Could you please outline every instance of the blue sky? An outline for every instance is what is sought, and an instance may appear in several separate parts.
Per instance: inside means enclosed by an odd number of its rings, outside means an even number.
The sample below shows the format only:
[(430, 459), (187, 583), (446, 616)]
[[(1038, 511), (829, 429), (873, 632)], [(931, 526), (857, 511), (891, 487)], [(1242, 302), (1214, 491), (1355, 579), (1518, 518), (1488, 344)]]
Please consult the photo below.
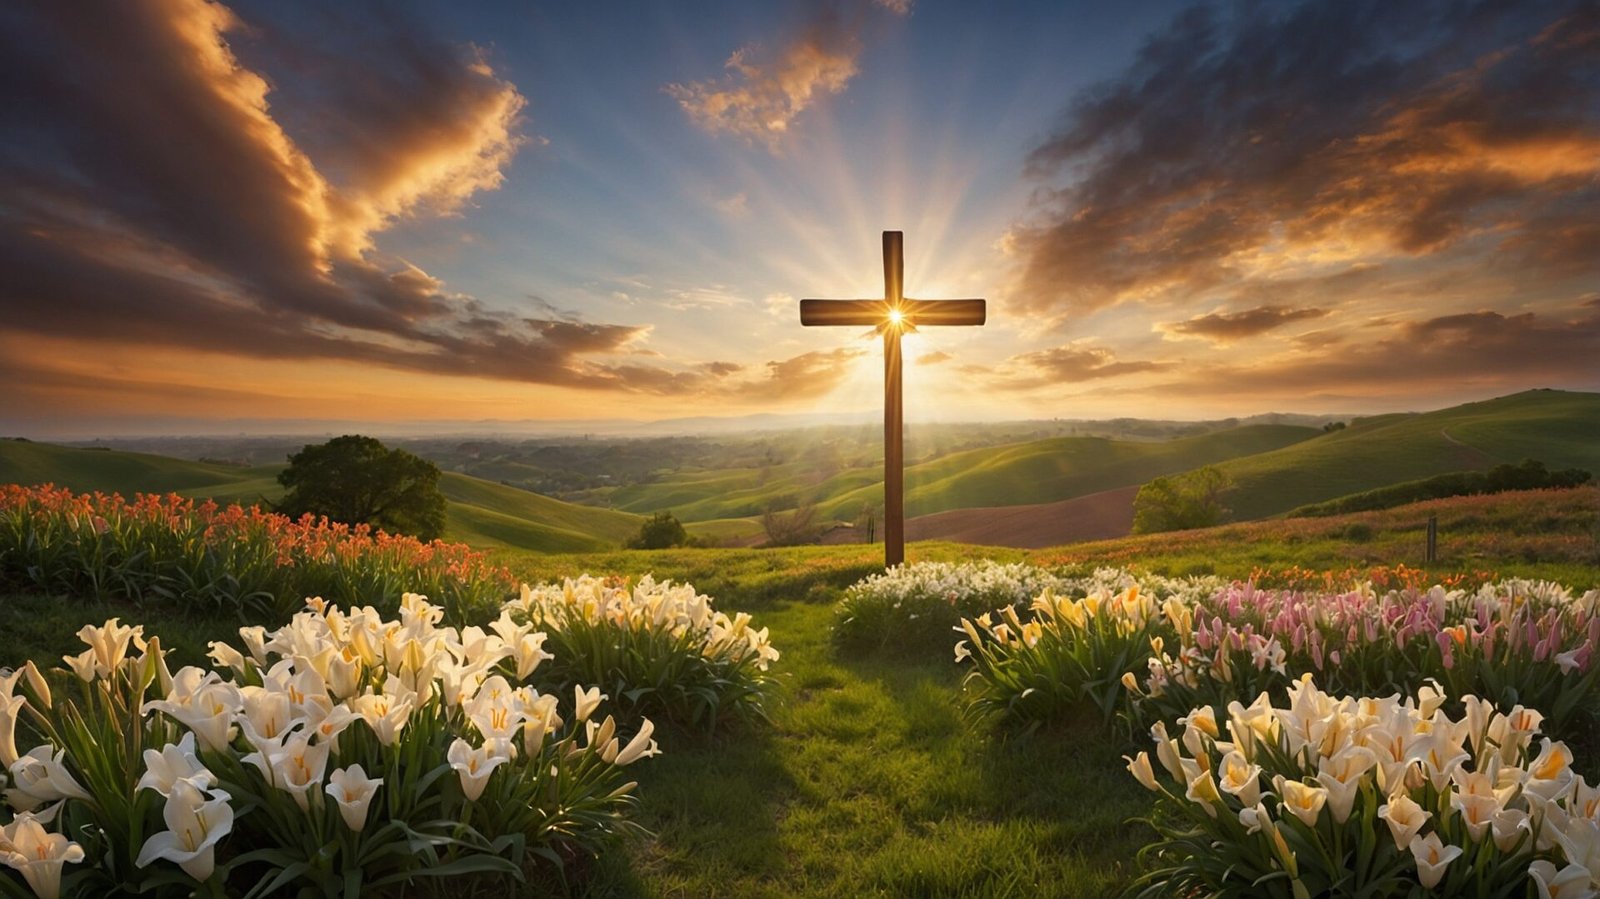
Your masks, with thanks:
[(798, 298), (880, 294), (879, 232), (904, 230), (909, 295), (989, 298), (985, 328), (929, 329), (908, 339), (910, 418), (1171, 417), (1428, 408), (1533, 387), (1600, 388), (1600, 13), (1588, 2), (966, 3), (961, 2), (352, 4), (135, 0), (99, 14), (29, 2), (0, 12), (7, 135), (0, 260), (14, 276), (0, 287), (0, 367), (17, 388), (0, 408), (0, 423), (23, 434), (191, 429), (236, 419), (425, 420), (633, 418), (872, 410), (882, 394), (876, 344), (847, 329), (801, 329)]

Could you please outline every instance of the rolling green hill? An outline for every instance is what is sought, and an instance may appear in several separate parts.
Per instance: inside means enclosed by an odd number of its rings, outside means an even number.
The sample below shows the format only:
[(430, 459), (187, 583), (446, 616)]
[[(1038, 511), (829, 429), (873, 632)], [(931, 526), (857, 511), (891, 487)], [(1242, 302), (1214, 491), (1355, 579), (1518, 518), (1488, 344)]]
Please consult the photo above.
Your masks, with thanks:
[[(1283, 425), (1256, 425), (1168, 441), (1134, 441), (1087, 437), (1064, 437), (957, 452), (906, 468), (906, 515), (915, 516), (961, 508), (1048, 502), (1135, 484), (1157, 476), (1294, 444), (1320, 434), (1316, 429)], [(684, 521), (758, 516), (767, 506), (792, 507), (796, 500), (811, 499), (824, 519), (852, 520), (865, 505), (882, 506), (881, 467), (850, 468), (819, 480), (815, 467), (801, 462), (761, 469), (684, 472), (653, 483), (609, 491), (605, 498), (619, 509), (641, 513), (670, 510)]]
[(1237, 484), (1227, 501), (1239, 521), (1272, 516), (1302, 505), (1452, 471), (1485, 469), (1534, 457), (1551, 469), (1582, 468), (1600, 475), (1600, 394), (1537, 390), (1426, 413), (1382, 416), (1356, 421), (1347, 428), (1286, 447), (1219, 464)]
[[(153, 455), (106, 450), (70, 448), (41, 443), (0, 440), (0, 483), (52, 483), (81, 492), (156, 493), (175, 492), (191, 498), (243, 503), (280, 498), (283, 490), (275, 479), (280, 466), (232, 467)], [(449, 501), (445, 538), (479, 547), (509, 547), (548, 552), (584, 552), (615, 548), (637, 531), (644, 518), (628, 513), (566, 503), (533, 493), (455, 473), (444, 473), (439, 487)], [(710, 529), (719, 535), (740, 530), (737, 525), (717, 523)], [(745, 523), (744, 532), (760, 529), (753, 523)]]

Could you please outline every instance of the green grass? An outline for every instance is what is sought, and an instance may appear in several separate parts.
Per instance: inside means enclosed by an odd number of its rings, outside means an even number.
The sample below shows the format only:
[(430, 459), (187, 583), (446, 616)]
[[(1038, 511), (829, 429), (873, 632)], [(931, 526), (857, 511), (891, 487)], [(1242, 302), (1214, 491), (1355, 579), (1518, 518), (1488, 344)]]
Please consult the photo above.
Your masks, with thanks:
[(1218, 466), (1233, 478), (1237, 487), (1226, 500), (1239, 520), (1267, 517), (1299, 506), (1451, 471), (1481, 470), (1534, 457), (1550, 469), (1581, 468), (1600, 474), (1600, 394), (1553, 391), (1531, 391), (1418, 415), (1388, 415), (1360, 421), (1347, 428), (1280, 449), (1223, 462)]
[[(1286, 446), (1317, 436), (1317, 429), (1263, 424), (1170, 441), (1133, 441), (1088, 437), (1056, 438), (952, 453), (906, 468), (906, 515), (913, 516), (959, 508), (1049, 502), (1135, 484), (1157, 476)], [(679, 472), (649, 484), (619, 488), (604, 493), (605, 500), (620, 509), (642, 513), (669, 510), (685, 521), (759, 516), (768, 505), (792, 506), (795, 499), (814, 501), (822, 518), (852, 520), (864, 505), (882, 505), (881, 466), (848, 469), (819, 480), (810, 466), (795, 463), (766, 469)]]

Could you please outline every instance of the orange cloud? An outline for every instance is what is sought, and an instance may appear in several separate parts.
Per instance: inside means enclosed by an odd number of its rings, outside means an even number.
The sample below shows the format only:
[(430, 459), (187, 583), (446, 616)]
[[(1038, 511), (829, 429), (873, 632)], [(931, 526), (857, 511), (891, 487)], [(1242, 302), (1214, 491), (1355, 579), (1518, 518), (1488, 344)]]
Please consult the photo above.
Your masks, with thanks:
[(862, 46), (855, 34), (831, 15), (818, 19), (798, 38), (771, 58), (765, 57), (760, 47), (752, 45), (735, 50), (725, 65), (730, 74), (719, 80), (669, 84), (665, 89), (701, 128), (713, 133), (730, 133), (776, 150), (798, 116), (822, 97), (842, 93), (856, 73)]

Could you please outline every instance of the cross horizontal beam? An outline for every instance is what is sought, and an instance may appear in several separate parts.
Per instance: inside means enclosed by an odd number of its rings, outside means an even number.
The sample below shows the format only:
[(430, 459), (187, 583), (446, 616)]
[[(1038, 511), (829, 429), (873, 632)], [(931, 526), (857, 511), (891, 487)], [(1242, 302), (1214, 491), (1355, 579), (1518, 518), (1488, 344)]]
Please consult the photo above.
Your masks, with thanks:
[(933, 326), (982, 325), (986, 322), (986, 301), (982, 299), (918, 300), (907, 298), (895, 307), (881, 299), (847, 300), (804, 299), (800, 301), (801, 324), (808, 326), (876, 326), (885, 323), (891, 311), (898, 308), (905, 323), (915, 327)]

